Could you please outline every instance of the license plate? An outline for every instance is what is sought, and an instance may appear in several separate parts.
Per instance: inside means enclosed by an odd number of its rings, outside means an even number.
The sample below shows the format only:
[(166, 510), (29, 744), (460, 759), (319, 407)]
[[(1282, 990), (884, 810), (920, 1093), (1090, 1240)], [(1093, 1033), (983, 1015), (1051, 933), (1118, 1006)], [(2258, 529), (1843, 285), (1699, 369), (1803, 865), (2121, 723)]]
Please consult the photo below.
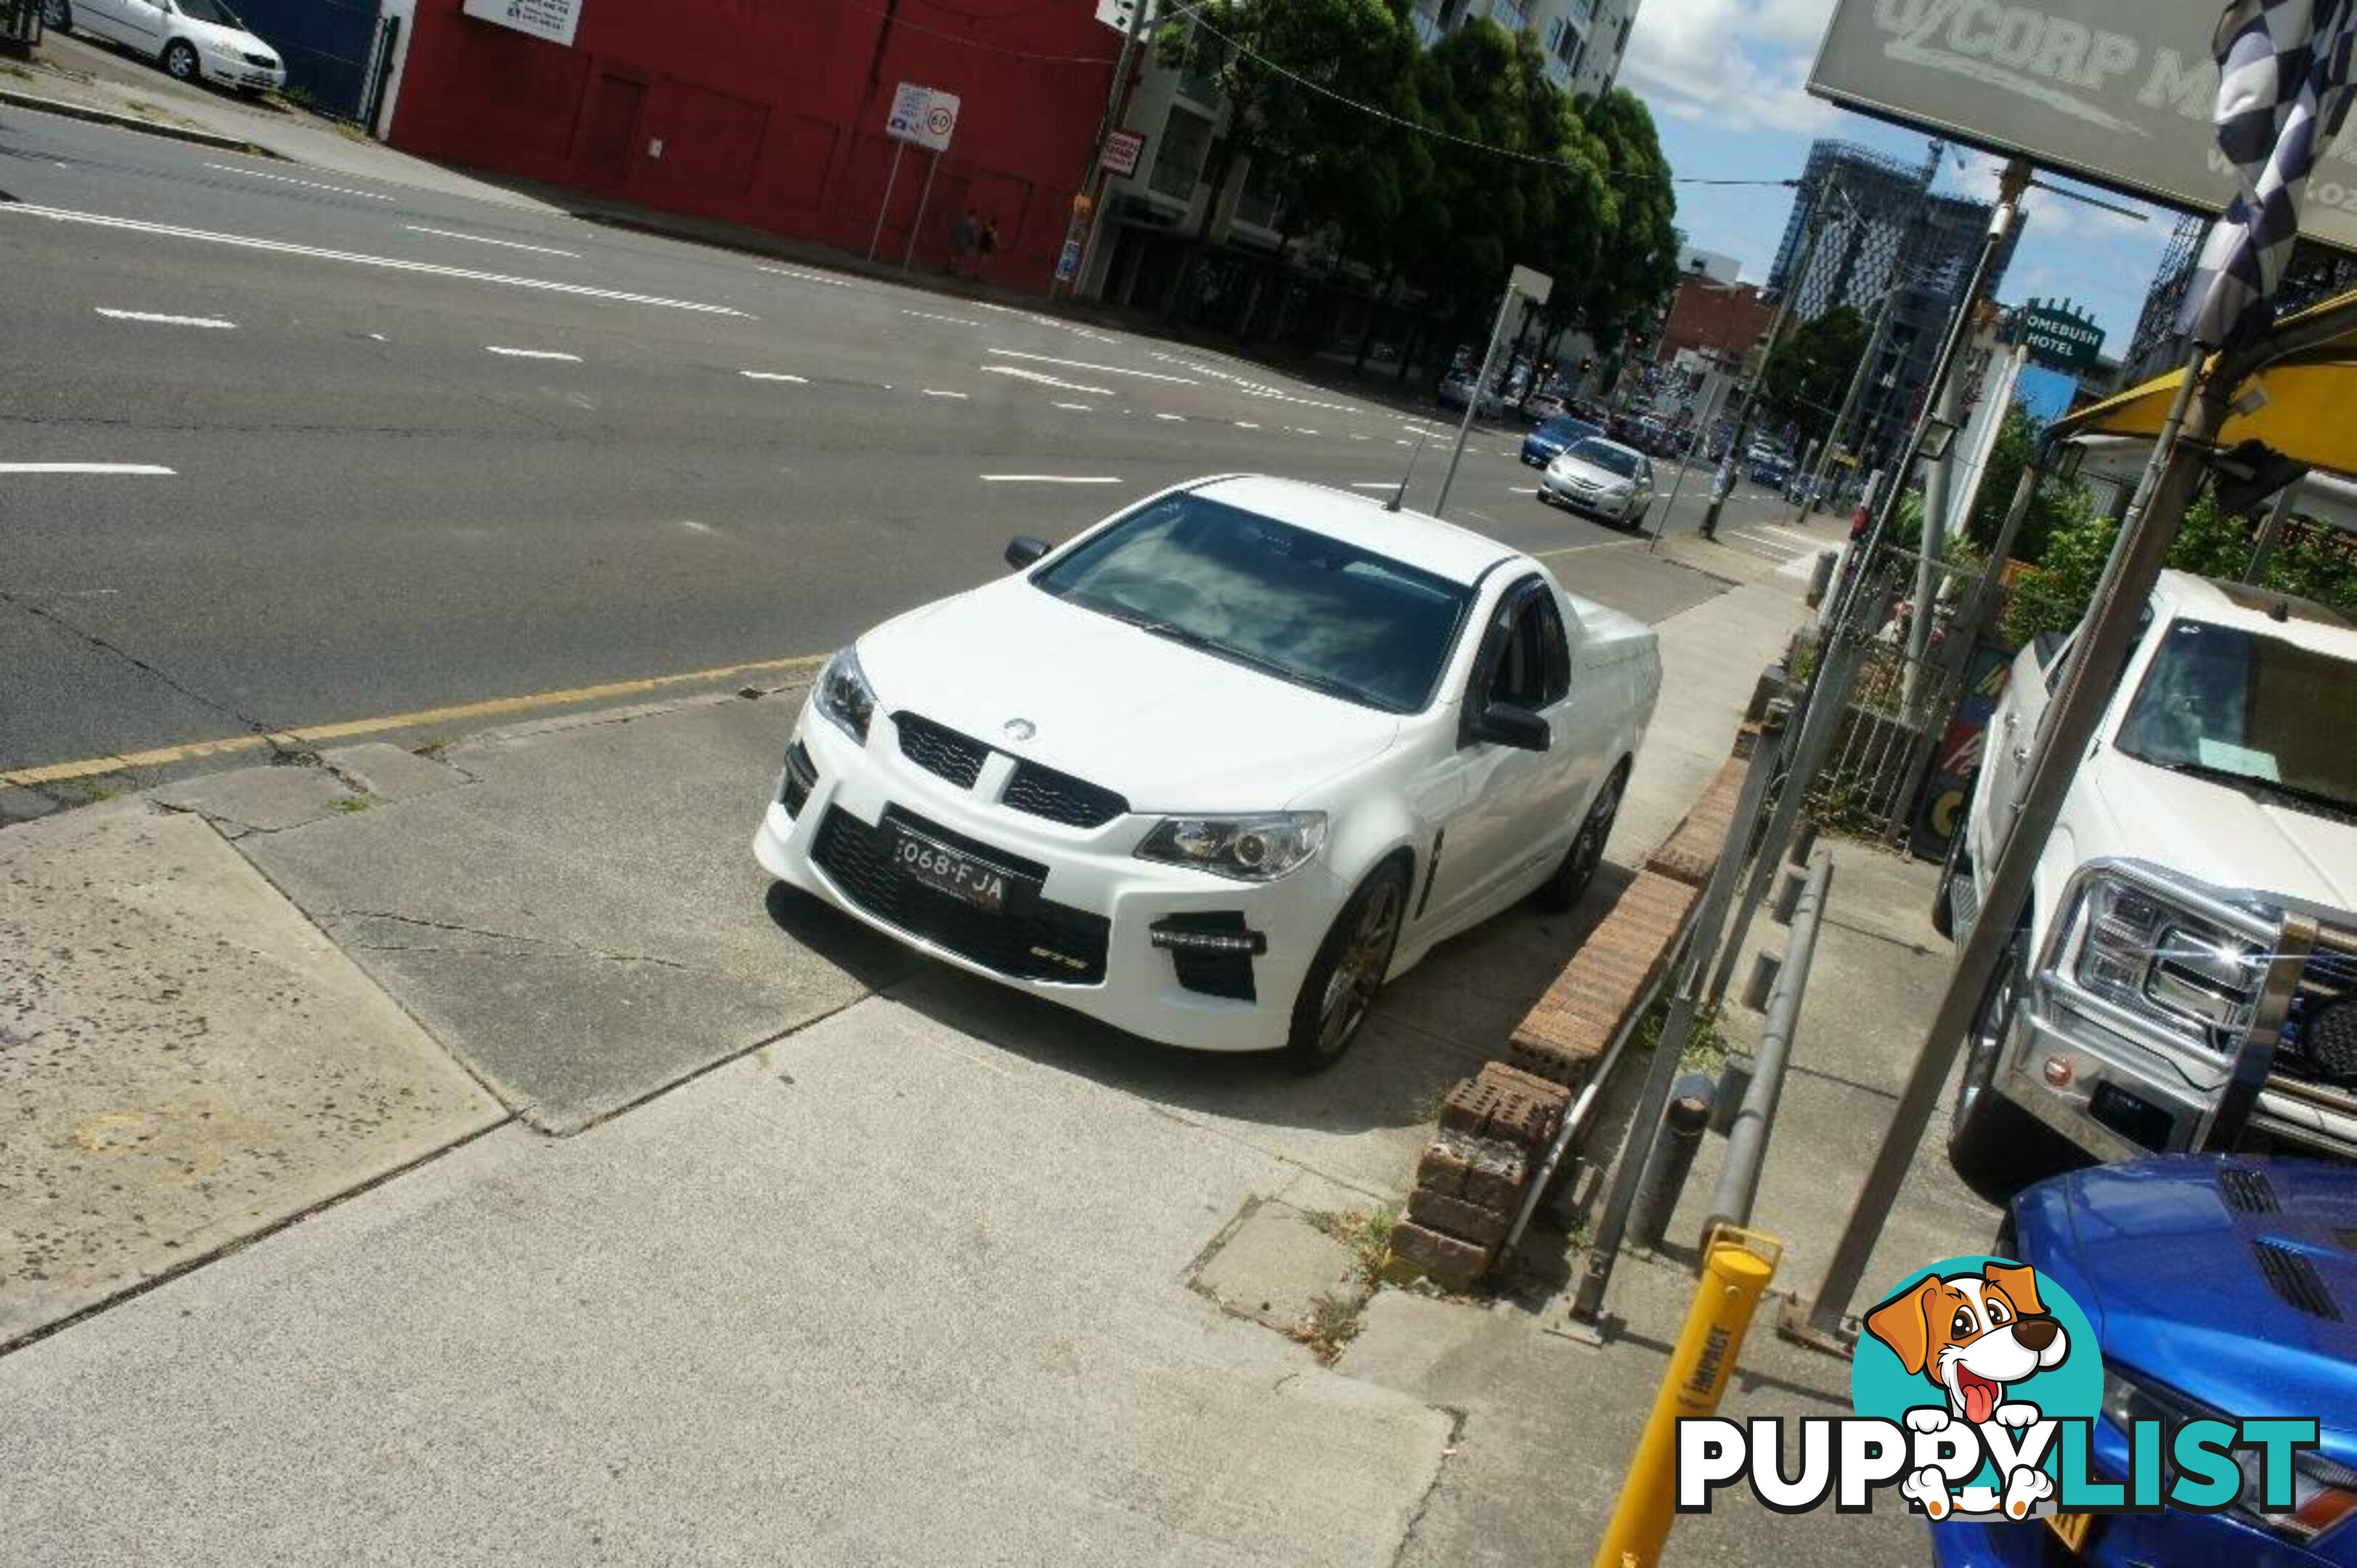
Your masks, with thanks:
[(977, 859), (902, 830), (893, 855), (901, 874), (919, 883), (948, 894), (985, 910), (996, 912), (1003, 908), (1006, 890), (1006, 875)]
[(2046, 1523), (2070, 1551), (2075, 1552), (2084, 1552), (2097, 1516), (2088, 1513), (2059, 1512), (2046, 1517)]

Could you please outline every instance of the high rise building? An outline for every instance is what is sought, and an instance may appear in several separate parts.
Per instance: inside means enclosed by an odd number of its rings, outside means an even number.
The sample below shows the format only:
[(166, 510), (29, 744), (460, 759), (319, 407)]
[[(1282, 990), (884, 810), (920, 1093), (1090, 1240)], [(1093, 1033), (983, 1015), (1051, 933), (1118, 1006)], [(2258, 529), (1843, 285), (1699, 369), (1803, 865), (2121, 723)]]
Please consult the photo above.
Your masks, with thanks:
[[(1964, 293), (1993, 214), (1991, 204), (1929, 191), (1939, 151), (1921, 164), (1905, 163), (1846, 142), (1820, 140), (1812, 149), (1769, 283), (1771, 295), (1791, 292), (1794, 320), (1807, 322), (1846, 304), (1870, 323), (1889, 289), (1898, 288), (1881, 352), (1869, 372), (1854, 443), (1869, 466), (1893, 456), (1921, 406), (1944, 331)], [(1993, 295), (2020, 233), (2018, 225), (1986, 285)], [(1811, 227), (1821, 225), (1805, 275), (1797, 275)]]
[[(2187, 339), (2177, 328), (2178, 317), (2210, 226), (2210, 219), (2189, 215), (2179, 218), (2151, 285), (2122, 367), (2122, 385), (2131, 385), (2182, 369), (2189, 352)], [(2303, 239), (2295, 242), (2276, 300), (2277, 315), (2292, 312), (2357, 288), (2357, 257)]]
[(1427, 47), (1473, 16), (1485, 16), (1511, 33), (1531, 31), (1547, 58), (1549, 77), (1559, 90), (1584, 97), (1606, 91), (1615, 82), (1641, 0), (1418, 0), (1411, 18)]

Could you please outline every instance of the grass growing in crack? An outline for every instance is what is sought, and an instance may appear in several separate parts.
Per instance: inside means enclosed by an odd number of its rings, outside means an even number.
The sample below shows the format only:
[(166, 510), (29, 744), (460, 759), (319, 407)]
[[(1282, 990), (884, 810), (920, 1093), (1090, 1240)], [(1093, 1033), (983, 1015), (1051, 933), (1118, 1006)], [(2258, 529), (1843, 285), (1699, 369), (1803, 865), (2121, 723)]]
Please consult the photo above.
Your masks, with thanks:
[(1389, 1256), (1391, 1234), (1398, 1220), (1397, 1211), (1387, 1207), (1366, 1212), (1345, 1210), (1320, 1210), (1308, 1214), (1309, 1222), (1320, 1231), (1340, 1241), (1351, 1251), (1364, 1280), (1375, 1282)]
[(367, 795), (353, 795), (334, 801), (331, 809), (339, 812), (350, 814), (367, 811), (378, 802), (374, 797)]
[(1293, 1337), (1314, 1351), (1321, 1361), (1330, 1365), (1361, 1329), (1362, 1305), (1350, 1298), (1326, 1294), (1314, 1298), (1308, 1318)]
[[(1715, 1075), (1725, 1067), (1732, 1050), (1719, 1025), (1720, 1010), (1717, 1007), (1697, 1008), (1679, 1064), (1684, 1070)], [(1671, 1006), (1671, 999), (1665, 992), (1648, 1011), (1641, 1022), (1635, 1042), (1640, 1049), (1650, 1052), (1659, 1045)]]
[(34, 80), (34, 73), (27, 68), (13, 62), (0, 61), (0, 72), (14, 78), (28, 81)]

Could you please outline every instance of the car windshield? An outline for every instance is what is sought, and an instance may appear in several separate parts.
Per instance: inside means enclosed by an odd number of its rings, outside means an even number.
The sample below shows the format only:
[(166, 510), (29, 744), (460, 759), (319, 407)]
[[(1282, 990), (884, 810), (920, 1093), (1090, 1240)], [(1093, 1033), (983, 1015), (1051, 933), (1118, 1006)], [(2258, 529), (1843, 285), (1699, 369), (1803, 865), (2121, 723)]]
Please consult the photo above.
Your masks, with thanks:
[(179, 14), (197, 21), (242, 29), (245, 24), (227, 6), (217, 0), (173, 0)]
[(1552, 438), (1568, 443), (1592, 437), (1598, 434), (1598, 426), (1570, 416), (1548, 420), (1542, 427), (1542, 433)]
[(1586, 439), (1572, 446), (1566, 455), (1574, 459), (1623, 477), (1633, 478), (1637, 472), (1639, 460), (1637, 455), (1624, 448), (1600, 440)]
[(2259, 632), (2190, 619), (2170, 625), (2120, 726), (2116, 744), (2123, 753), (2150, 764), (2252, 789), (2287, 800), (2338, 812), (2357, 812), (2357, 727), (2350, 726), (2341, 706), (2357, 673), (2350, 660)]
[(1186, 492), (1151, 502), (1035, 575), (1032, 583), (1051, 595), (1294, 683), (1385, 712), (1416, 712), (1429, 703), (1471, 600), (1471, 589), (1340, 541)]

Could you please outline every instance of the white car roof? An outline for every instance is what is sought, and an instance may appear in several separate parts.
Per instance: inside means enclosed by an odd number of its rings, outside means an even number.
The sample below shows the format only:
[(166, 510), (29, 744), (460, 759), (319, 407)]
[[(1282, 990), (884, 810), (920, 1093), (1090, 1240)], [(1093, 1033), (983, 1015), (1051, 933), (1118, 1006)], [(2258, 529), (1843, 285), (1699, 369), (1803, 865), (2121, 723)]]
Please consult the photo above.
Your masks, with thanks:
[(1499, 563), (1520, 559), (1520, 553), (1489, 537), (1416, 511), (1385, 511), (1386, 496), (1342, 490), (1301, 481), (1267, 476), (1235, 476), (1207, 481), (1194, 489), (1208, 499), (1340, 539), (1444, 578), (1470, 585)]
[(2160, 573), (2153, 596), (2156, 609), (2164, 614), (2187, 617), (2216, 624), (2260, 631), (2346, 658), (2357, 655), (2357, 628), (2329, 607), (2275, 590), (2222, 582), (2170, 568)]

